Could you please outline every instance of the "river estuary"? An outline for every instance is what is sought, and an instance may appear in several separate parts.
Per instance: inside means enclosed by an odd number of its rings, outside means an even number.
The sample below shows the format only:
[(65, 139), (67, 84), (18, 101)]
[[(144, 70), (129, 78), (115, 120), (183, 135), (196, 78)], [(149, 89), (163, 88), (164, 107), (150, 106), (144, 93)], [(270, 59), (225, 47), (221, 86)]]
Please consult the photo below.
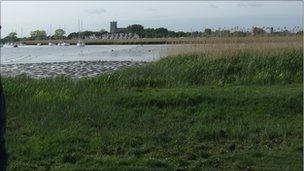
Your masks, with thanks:
[(8, 47), (1, 47), (1, 75), (5, 77), (26, 74), (32, 77), (36, 78), (53, 77), (61, 75), (69, 76), (73, 78), (92, 77), (105, 72), (110, 72), (122, 68), (142, 65), (148, 62), (156, 60), (166, 55), (170, 46), (166, 45), (89, 45), (84, 47), (70, 46), (19, 46), (18, 48)]

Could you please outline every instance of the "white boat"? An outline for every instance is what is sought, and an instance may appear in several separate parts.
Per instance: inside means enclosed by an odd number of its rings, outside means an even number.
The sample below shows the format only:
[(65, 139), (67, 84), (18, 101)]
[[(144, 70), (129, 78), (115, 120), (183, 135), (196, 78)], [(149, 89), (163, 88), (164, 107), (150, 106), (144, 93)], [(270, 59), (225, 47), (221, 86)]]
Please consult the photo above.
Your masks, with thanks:
[(4, 43), (6, 44), (1, 44), (1, 47), (18, 47), (18, 44), (16, 43)]
[(84, 47), (85, 45), (85, 43), (81, 41), (78, 41), (77, 46), (80, 47)]
[(60, 44), (62, 45), (60, 46), (69, 46), (71, 44), (64, 42)]
[(66, 42), (65, 42), (61, 42), (56, 45), (58, 46), (69, 46), (71, 44)]
[(41, 43), (37, 43), (37, 46), (41, 46)]
[(51, 42), (52, 37), (51, 39), (52, 35), (51, 36), (52, 31), (52, 25), (50, 25), (49, 36), (49, 41), (48, 46), (54, 46), (56, 44)]

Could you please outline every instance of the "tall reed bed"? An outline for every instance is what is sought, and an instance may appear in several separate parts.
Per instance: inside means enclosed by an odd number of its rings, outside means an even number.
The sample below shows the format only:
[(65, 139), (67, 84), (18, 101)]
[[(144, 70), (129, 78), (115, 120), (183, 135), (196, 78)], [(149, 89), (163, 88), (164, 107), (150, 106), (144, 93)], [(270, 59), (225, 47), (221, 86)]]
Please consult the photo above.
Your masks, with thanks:
[(165, 57), (158, 61), (150, 63), (144, 66), (136, 68), (131, 68), (108, 74), (103, 75), (96, 79), (91, 80), (100, 86), (109, 87), (165, 87), (186, 86), (209, 85), (222, 85), (226, 84), (241, 85), (247, 85), (251, 84), (262, 85), (285, 84), (296, 83), (302, 83), (303, 79), (303, 53), (301, 45), (298, 43), (296, 44), (266, 44), (258, 44), (246, 45), (238, 44), (234, 45), (210, 46), (205, 45), (189, 46), (183, 46), (179, 48), (178, 52), (173, 52), (171, 56)]

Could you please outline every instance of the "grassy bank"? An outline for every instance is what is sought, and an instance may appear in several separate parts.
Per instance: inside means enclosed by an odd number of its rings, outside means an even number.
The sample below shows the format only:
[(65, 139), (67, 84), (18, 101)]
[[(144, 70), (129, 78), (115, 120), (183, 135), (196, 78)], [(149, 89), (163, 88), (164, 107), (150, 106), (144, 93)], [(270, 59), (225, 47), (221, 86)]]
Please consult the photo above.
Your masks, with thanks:
[(223, 169), (240, 170), (250, 169), (259, 170), (302, 170), (302, 149), (303, 110), (302, 106), (303, 54), (300, 48), (286, 48), (267, 51), (242, 50), (169, 57), (142, 67), (126, 69), (90, 79), (74, 80), (63, 78), (35, 80), (23, 76), (14, 78), (5, 78), (3, 82), (6, 93), (8, 110), (8, 126), (7, 143), (10, 154), (10, 169), (15, 170), (84, 170), (88, 169), (131, 170)]
[(288, 47), (290, 48), (277, 48), (269, 50), (253, 50), (249, 49), (214, 51), (201, 54), (196, 54), (180, 55), (173, 57), (169, 57), (142, 67), (138, 68), (129, 69), (107, 75), (88, 81), (96, 84), (96, 86), (103, 87), (126, 87), (128, 88), (137, 87), (141, 88), (146, 87), (165, 87), (188, 86), (219, 85), (270, 85), (279, 84), (302, 83), (303, 79), (303, 73), (302, 68), (303, 64), (302, 57), (303, 53), (300, 47), (294, 48)]

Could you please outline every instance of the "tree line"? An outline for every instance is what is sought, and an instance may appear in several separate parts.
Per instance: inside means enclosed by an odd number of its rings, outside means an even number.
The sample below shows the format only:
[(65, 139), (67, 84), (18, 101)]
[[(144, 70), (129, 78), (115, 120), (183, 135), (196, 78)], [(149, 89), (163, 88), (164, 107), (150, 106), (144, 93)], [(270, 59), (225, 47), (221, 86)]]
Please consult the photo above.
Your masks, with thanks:
[[(291, 30), (286, 29), (286, 27), (277, 29), (275, 29), (272, 27), (253, 27), (250, 31), (249, 29), (241, 28), (236, 27), (232, 29), (213, 29), (207, 28), (203, 31), (186, 32), (182, 31), (172, 31), (167, 29), (163, 27), (157, 28), (145, 28), (139, 24), (128, 25), (128, 27), (119, 33), (134, 33), (138, 34), (142, 38), (166, 38), (197, 37), (243, 37), (247, 36), (278, 35), (293, 35), (297, 34), (302, 35), (304, 31), (299, 28), (301, 27), (296, 27)], [(61, 29), (56, 29), (53, 35), (47, 35), (46, 30), (36, 30), (31, 32), (29, 37), (19, 38), (16, 32), (12, 32), (7, 36), (0, 40), (2, 43), (19, 41), (34, 40), (52, 40), (75, 39), (79, 38), (83, 39), (87, 37), (92, 36), (100, 37), (104, 34), (109, 34), (106, 30), (95, 31), (91, 31), (73, 32), (67, 35), (65, 30)]]

